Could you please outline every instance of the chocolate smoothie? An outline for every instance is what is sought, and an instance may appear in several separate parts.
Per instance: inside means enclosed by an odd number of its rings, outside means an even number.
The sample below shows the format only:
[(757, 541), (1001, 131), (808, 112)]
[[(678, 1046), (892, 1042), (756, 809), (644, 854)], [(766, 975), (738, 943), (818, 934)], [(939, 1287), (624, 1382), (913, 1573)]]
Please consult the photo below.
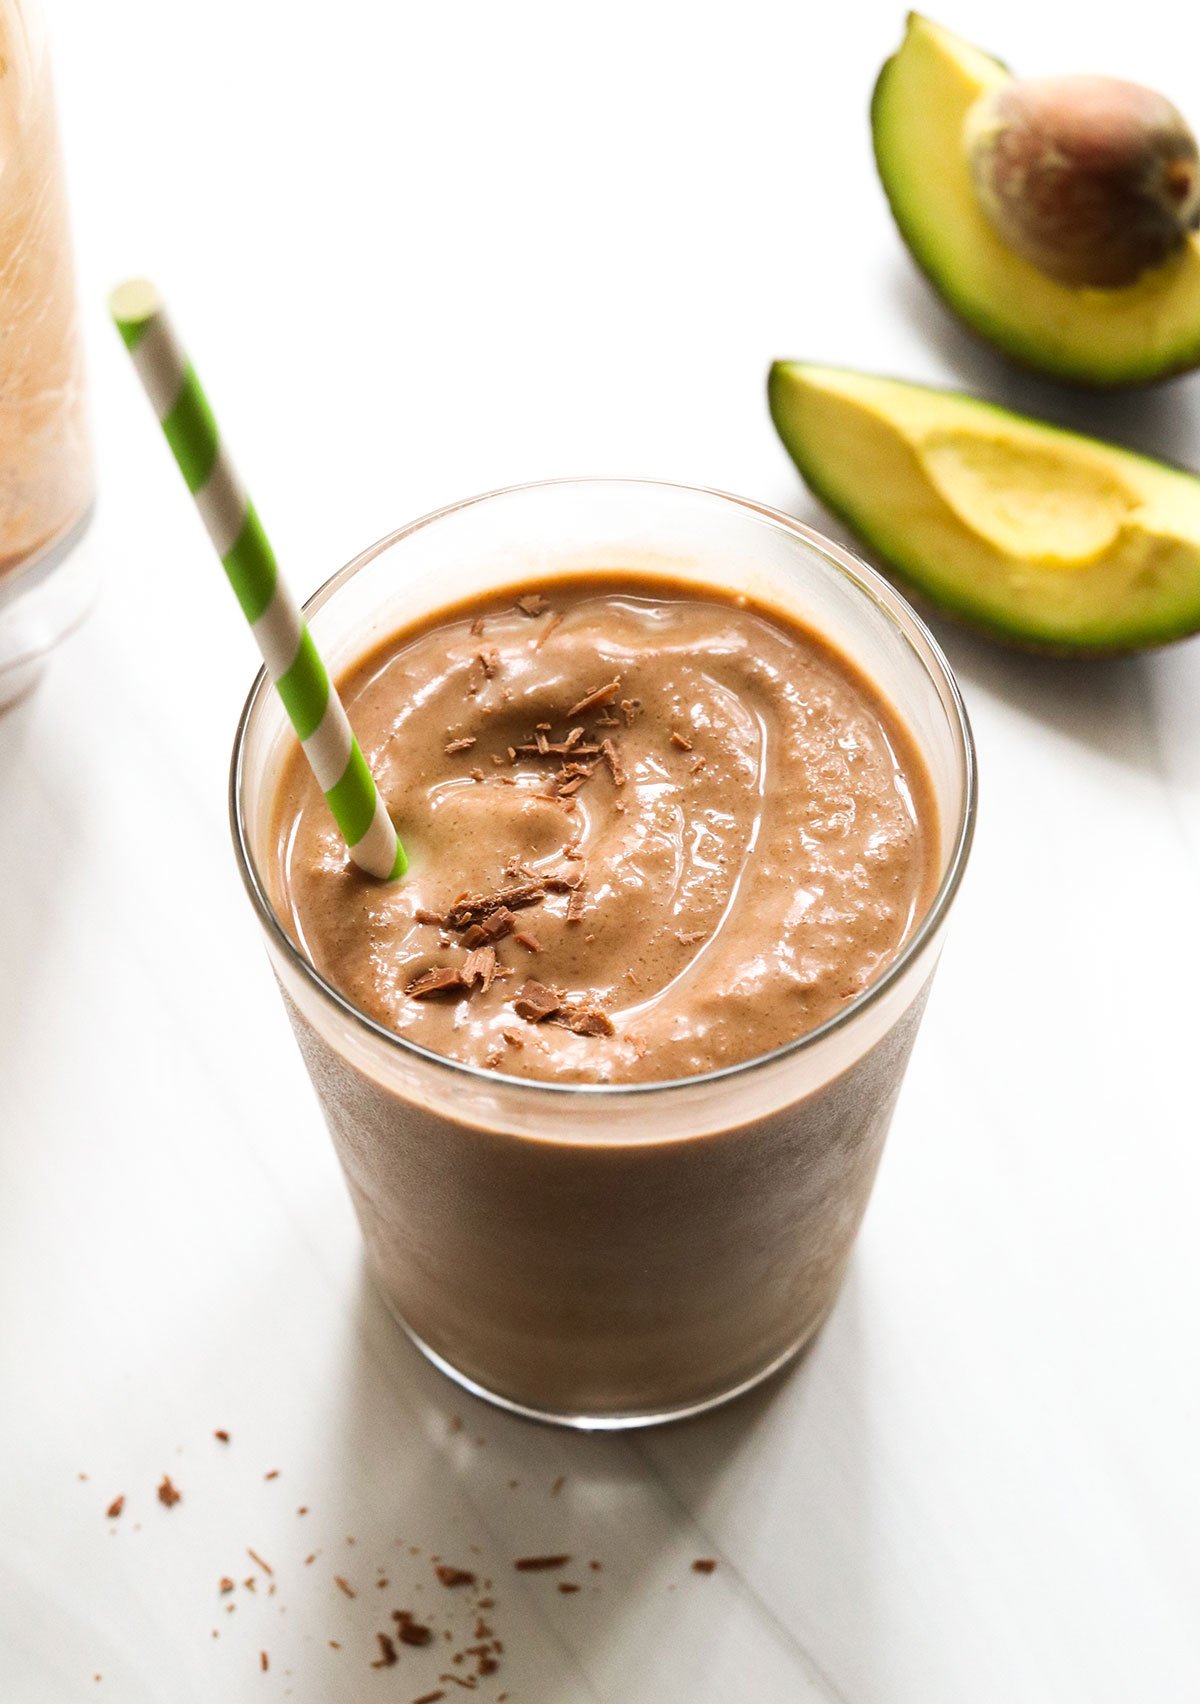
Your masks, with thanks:
[(282, 904), (311, 960), (354, 1004), (390, 1029), (451, 1058), (521, 1076), (577, 1082), (650, 1082), (700, 1074), (772, 1051), (829, 1018), (889, 962), (933, 894), (937, 816), (924, 766), (906, 731), (865, 680), (820, 642), (762, 609), (625, 578), (541, 589), (395, 636), (361, 662), (342, 685), (350, 717), (415, 856), (410, 877), (386, 891), (351, 864), (309, 770), (298, 753), (281, 790), (278, 825)]
[(6, 591), (2, 581), (80, 520), (91, 499), (91, 468), (85, 421), (81, 342), (77, 322), (73, 269), (48, 58), (41, 32), (11, 7), (0, 8), (0, 314), (0, 597)]
[[(937, 809), (925, 764), (908, 730), (870, 682), (822, 640), (769, 608), (664, 579), (601, 573), (524, 587), (448, 612), (378, 644), (340, 682), (349, 715), (414, 858), (406, 880), (384, 887), (356, 871), (299, 752), (286, 766), (275, 798), (273, 902), (306, 956), (360, 1012), (423, 1049), (524, 1085), (648, 1085), (696, 1077), (767, 1055), (834, 1017), (890, 963), (931, 902), (939, 874)], [(734, 1389), (805, 1341), (830, 1307), (862, 1213), (921, 1005), (919, 996), (864, 1057), (781, 1112), (715, 1128), (659, 1139), (653, 1095), (637, 1128), (587, 1136), (568, 1096), (553, 1140), (504, 1128), (503, 1112), (451, 1118), (359, 1069), (289, 1001), (298, 1036), (340, 1151), (379, 1287), (424, 1346), (491, 1393), (543, 1413), (596, 1416), (672, 1412)]]

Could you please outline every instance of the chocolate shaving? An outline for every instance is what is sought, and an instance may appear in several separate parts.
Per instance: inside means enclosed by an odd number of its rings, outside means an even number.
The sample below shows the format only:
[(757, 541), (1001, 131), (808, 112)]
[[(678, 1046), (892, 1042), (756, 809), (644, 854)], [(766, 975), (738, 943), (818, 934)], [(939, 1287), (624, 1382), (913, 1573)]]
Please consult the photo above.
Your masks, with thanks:
[(413, 1700), (411, 1704), (437, 1704), (446, 1697), (443, 1690), (439, 1689), (435, 1690), (428, 1692)]
[(571, 892), (566, 911), (565, 920), (568, 924), (576, 923), (580, 921), (584, 912), (586, 904), (584, 885), (581, 881)]
[(437, 1578), (443, 1586), (450, 1588), (466, 1585), (474, 1584), (476, 1577), (474, 1572), (444, 1564), (438, 1564), (434, 1570)]
[(124, 1507), (126, 1497), (122, 1494), (117, 1496), (109, 1506), (106, 1512), (107, 1518), (114, 1520), (120, 1517)]
[(247, 1553), (254, 1562), (269, 1576), (273, 1576), (273, 1569), (256, 1551), (251, 1548), (247, 1548)]
[(671, 744), (681, 750), (690, 751), (693, 749), (693, 742), (686, 736), (678, 731), (672, 730), (670, 737)]
[(461, 972), (463, 984), (471, 989), (478, 980), (484, 993), (489, 991), (496, 972), (496, 955), (493, 947), (487, 945), (469, 952)]
[(538, 592), (524, 594), (516, 599), (516, 607), (531, 618), (537, 617), (547, 609), (548, 603), (545, 597)]
[(605, 714), (597, 718), (597, 725), (605, 727), (620, 727), (622, 724), (620, 718), (611, 714), (607, 710)]
[(450, 755), (470, 749), (477, 743), (476, 736), (463, 736), (452, 740), (444, 747), (445, 754)]
[(580, 1585), (570, 1582), (559, 1582), (557, 1588), (560, 1593), (565, 1594), (571, 1594), (578, 1593), (581, 1589)]
[(686, 932), (677, 932), (677, 938), (681, 944), (686, 945), (694, 944), (707, 938), (708, 931), (702, 930), (695, 930)]
[(584, 873), (575, 871), (560, 871), (544, 878), (544, 886), (547, 891), (558, 893), (570, 893), (582, 886), (585, 879)]
[(563, 1005), (553, 1019), (555, 1023), (581, 1036), (610, 1036), (615, 1033), (613, 1024), (605, 1012), (596, 1007), (583, 1004)]
[(627, 726), (632, 725), (641, 708), (641, 701), (637, 699), (623, 699), (619, 705)]
[(611, 738), (605, 737), (601, 743), (601, 752), (609, 768), (614, 784), (618, 787), (625, 786), (627, 777), (616, 746)]
[(515, 1049), (521, 1049), (524, 1045), (524, 1041), (517, 1031), (506, 1029), (501, 1032), (503, 1038), (507, 1045)]
[(534, 645), (534, 650), (540, 650), (551, 635), (563, 621), (564, 617), (562, 612), (554, 612), (547, 623), (538, 636)]
[(181, 1494), (173, 1484), (169, 1476), (165, 1475), (157, 1489), (157, 1495), (160, 1502), (167, 1507), (171, 1507), (181, 1501)]
[(380, 1669), (395, 1666), (399, 1659), (393, 1640), (387, 1633), (377, 1631), (376, 1636), (380, 1649), (380, 1657), (371, 1663), (371, 1668)]
[(493, 678), (497, 671), (499, 663), (499, 653), (493, 646), (480, 650), (477, 654), (477, 659), (483, 670), (485, 677), (489, 679)]
[(556, 792), (560, 798), (568, 797), (579, 791), (587, 779), (588, 774), (571, 776), (567, 780), (556, 783)]
[(492, 895), (468, 895), (460, 897), (447, 913), (446, 922), (451, 929), (461, 931), (503, 909), (516, 910), (536, 903), (544, 897), (545, 887), (541, 882), (531, 881), (523, 884), (502, 889)]
[(227, 1430), (219, 1429), (214, 1432), (214, 1436), (217, 1440), (227, 1444), (231, 1441), (231, 1435)]
[(447, 966), (438, 966), (430, 969), (414, 980), (408, 987), (406, 992), (411, 999), (423, 999), (461, 988), (464, 984), (462, 972), (458, 968)]
[(621, 684), (620, 678), (616, 677), (611, 681), (590, 691), (566, 712), (567, 719), (571, 719), (591, 709), (606, 706), (613, 702), (620, 690)]
[(529, 1023), (539, 1023), (558, 1012), (562, 1004), (560, 996), (544, 984), (534, 979), (527, 979), (519, 996), (513, 1001), (514, 1011)]
[(566, 1565), (571, 1559), (570, 1554), (559, 1554), (540, 1556), (527, 1556), (515, 1560), (513, 1566), (517, 1571), (528, 1572), (552, 1570)]
[(412, 1613), (407, 1610), (392, 1611), (392, 1619), (397, 1625), (397, 1636), (404, 1644), (415, 1647), (421, 1647), (431, 1643), (433, 1636), (433, 1629), (416, 1621)]
[(504, 906), (479, 923), (472, 924), (463, 936), (463, 945), (470, 949), (494, 943), (511, 933), (516, 920), (511, 910)]
[(341, 1576), (334, 1576), (334, 1583), (345, 1596), (351, 1599), (356, 1598), (356, 1593), (345, 1578)]
[(219, 1580), (219, 1592), (223, 1595), (227, 1595), (235, 1589), (235, 1581), (226, 1575)]
[(440, 927), (445, 923), (444, 915), (419, 906), (414, 912), (414, 920), (419, 923), (433, 925)]
[[(578, 757), (600, 755), (600, 746), (593, 744), (582, 744), (565, 741), (556, 743), (545, 740), (543, 736), (536, 736), (543, 741), (539, 744), (525, 743), (516, 748), (516, 752), (526, 755), (546, 755)], [(583, 729), (575, 729), (576, 733), (583, 737)]]
[(477, 1660), (476, 1674), (480, 1677), (485, 1677), (499, 1671), (500, 1664), (491, 1653), (492, 1647), (486, 1644), (476, 1644), (464, 1647), (460, 1656), (474, 1656)]
[(537, 953), (543, 950), (542, 945), (537, 937), (531, 931), (521, 930), (514, 934), (513, 939), (522, 945), (530, 952)]
[(268, 1654), (265, 1650), (260, 1652), (260, 1665), (263, 1672), (269, 1671), (269, 1659)]
[(698, 1558), (691, 1563), (692, 1572), (705, 1575), (710, 1575), (717, 1569), (717, 1560), (710, 1558)]

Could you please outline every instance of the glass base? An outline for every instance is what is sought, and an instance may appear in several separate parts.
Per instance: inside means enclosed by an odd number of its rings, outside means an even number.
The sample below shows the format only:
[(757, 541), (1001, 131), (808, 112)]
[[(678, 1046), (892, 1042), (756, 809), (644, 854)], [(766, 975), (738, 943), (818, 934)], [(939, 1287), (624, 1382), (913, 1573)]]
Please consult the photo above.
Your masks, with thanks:
[(94, 512), (91, 506), (70, 528), (25, 563), (0, 577), (0, 710), (16, 702), (35, 687), (54, 648), (79, 625), (92, 607), (98, 584), (94, 554), (84, 541)]
[(620, 1432), (680, 1421), (701, 1415), (733, 1401), (762, 1384), (780, 1372), (810, 1344), (824, 1322), (824, 1316), (765, 1367), (733, 1387), (698, 1401), (660, 1410), (589, 1414), (561, 1412), (526, 1405), (492, 1391), (460, 1370), (427, 1344), (413, 1329), (385, 1295), (379, 1292), (392, 1317), (428, 1362), (455, 1384), (472, 1395), (503, 1411), (545, 1424), (586, 1432)]

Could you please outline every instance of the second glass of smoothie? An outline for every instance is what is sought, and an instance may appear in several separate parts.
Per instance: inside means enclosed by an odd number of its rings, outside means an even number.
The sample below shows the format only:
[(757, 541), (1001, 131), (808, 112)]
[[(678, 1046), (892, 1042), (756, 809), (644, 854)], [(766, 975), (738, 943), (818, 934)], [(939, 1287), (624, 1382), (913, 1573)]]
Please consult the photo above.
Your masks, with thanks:
[(38, 0), (0, 0), (0, 347), (0, 709), (27, 692), (39, 676), (48, 653), (82, 620), (95, 591), (95, 565), (83, 543), (92, 509), (92, 464), (85, 414), (83, 363), (66, 201), (47, 46)]
[(337, 671), (350, 718), (413, 857), (407, 879), (381, 887), (351, 865), (274, 697), (258, 682), (234, 751), (233, 810), (237, 850), (293, 1024), (342, 1161), (377, 1286), (419, 1347), (462, 1384), (512, 1409), (569, 1424), (617, 1428), (692, 1413), (748, 1388), (803, 1347), (831, 1308), (864, 1210), (971, 835), (974, 778), (966, 717), (941, 653), (904, 602), (863, 565), (780, 514), (718, 494), (641, 482), (581, 481), (520, 488), (455, 506), (383, 541), (336, 576), (307, 606), (315, 640)]

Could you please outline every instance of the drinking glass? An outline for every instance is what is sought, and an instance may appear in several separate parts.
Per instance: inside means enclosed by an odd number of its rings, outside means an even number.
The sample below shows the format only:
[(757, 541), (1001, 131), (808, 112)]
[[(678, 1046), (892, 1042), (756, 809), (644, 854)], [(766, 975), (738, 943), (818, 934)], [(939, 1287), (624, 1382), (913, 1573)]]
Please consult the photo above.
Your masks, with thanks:
[(853, 556), (781, 513), (724, 494), (650, 482), (585, 480), (523, 486), (469, 500), (418, 521), (373, 545), (329, 581), (305, 606), (317, 645), (336, 671), (352, 663), (393, 631), (443, 606), (510, 586), (618, 569), (696, 586), (743, 592), (822, 634), (872, 680), (913, 733), (937, 794), (938, 893), (896, 958), (873, 983), (822, 1026), (765, 1056), (690, 1079), (622, 1085), (519, 1080), (446, 1059), (388, 1030), (357, 1009), (321, 976), (292, 934), (279, 902), (272, 802), (293, 737), (276, 694), (260, 674), (236, 732), (230, 807), (237, 856), (287, 1008), (345, 1172), (375, 1283), (400, 1322), (427, 1357), (465, 1387), (513, 1411), (574, 1426), (614, 1429), (695, 1413), (747, 1389), (787, 1361), (811, 1338), (833, 1304), (865, 1207), (970, 844), (975, 800), (973, 749), (962, 702), (944, 657), (921, 621), (885, 581)]

